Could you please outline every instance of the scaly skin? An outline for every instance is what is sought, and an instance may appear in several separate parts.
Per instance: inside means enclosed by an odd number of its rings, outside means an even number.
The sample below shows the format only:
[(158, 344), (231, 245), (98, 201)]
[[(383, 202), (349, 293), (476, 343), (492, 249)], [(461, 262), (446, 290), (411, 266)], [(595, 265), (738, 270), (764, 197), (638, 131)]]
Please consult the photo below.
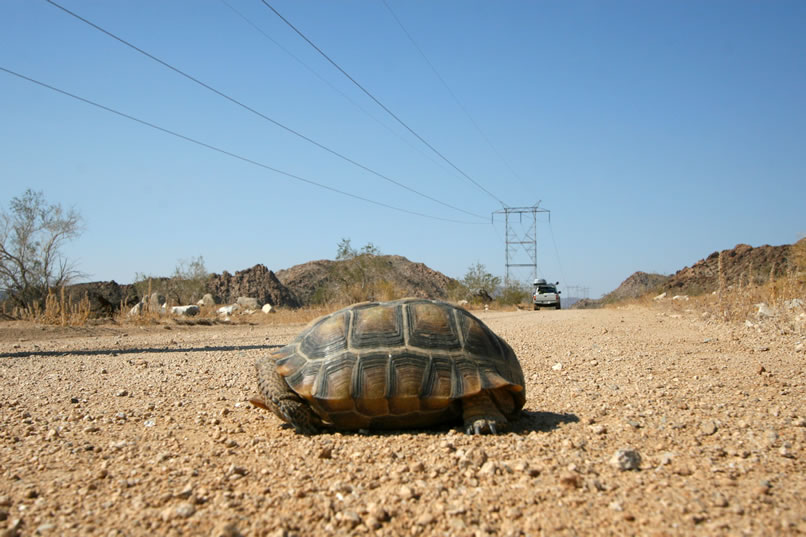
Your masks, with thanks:
[(483, 434), (487, 433), (496, 434), (508, 428), (509, 424), (508, 420), (500, 411), (490, 396), (485, 390), (474, 396), (462, 398), (462, 408), (465, 432), (468, 434)]
[(294, 392), (290, 388), (281, 375), (277, 373), (274, 360), (268, 356), (257, 361), (259, 394), (249, 400), (254, 405), (271, 411), (282, 420), (293, 425), (296, 431), (303, 434), (316, 434), (321, 431), (323, 425), (320, 417), (314, 413), (309, 404)]

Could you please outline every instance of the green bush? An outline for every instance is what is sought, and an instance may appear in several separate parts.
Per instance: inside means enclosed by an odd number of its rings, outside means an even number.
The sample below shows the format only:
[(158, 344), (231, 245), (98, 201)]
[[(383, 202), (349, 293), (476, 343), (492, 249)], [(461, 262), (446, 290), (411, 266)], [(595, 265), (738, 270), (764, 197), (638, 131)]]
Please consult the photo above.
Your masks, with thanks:
[(531, 292), (529, 287), (525, 284), (520, 282), (514, 281), (503, 287), (496, 299), (501, 305), (511, 305), (526, 304), (530, 302)]

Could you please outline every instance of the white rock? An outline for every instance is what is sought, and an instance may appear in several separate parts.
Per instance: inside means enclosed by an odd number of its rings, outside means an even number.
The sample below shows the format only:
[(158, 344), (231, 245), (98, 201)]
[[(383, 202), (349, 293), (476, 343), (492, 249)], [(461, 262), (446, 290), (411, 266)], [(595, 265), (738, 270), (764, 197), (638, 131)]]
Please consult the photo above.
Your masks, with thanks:
[(269, 305), (268, 303), (263, 305), (262, 309), (263, 313), (267, 314), (272, 313), (276, 313), (276, 309), (270, 304)]
[(801, 298), (796, 298), (791, 300), (785, 301), (785, 305), (787, 309), (791, 309), (802, 308), (804, 307), (804, 302)]
[(206, 306), (210, 307), (215, 305), (215, 301), (213, 297), (210, 293), (206, 293), (197, 303), (198, 306)]
[(672, 300), (684, 301), (688, 301), (689, 299), (690, 298), (686, 295), (674, 295), (676, 296), (672, 297)]
[(465, 307), (468, 305), (468, 301), (466, 300), (461, 300), (456, 304), (460, 307)]
[(194, 316), (200, 314), (200, 307), (197, 305), (187, 305), (183, 306), (175, 306), (171, 308), (171, 314), (175, 315), (188, 316)]
[(757, 309), (756, 315), (760, 318), (771, 317), (775, 316), (773, 310), (765, 303), (759, 303), (755, 305)]
[(217, 313), (220, 315), (225, 315), (229, 316), (242, 308), (237, 304), (232, 304), (234, 305), (229, 305), (218, 308)]
[(654, 298), (652, 299), (657, 301), (666, 298), (667, 294), (668, 293), (664, 292), (654, 297)]
[(552, 370), (557, 371), (558, 371), (562, 370), (563, 366), (560, 362), (556, 363), (552, 366)]

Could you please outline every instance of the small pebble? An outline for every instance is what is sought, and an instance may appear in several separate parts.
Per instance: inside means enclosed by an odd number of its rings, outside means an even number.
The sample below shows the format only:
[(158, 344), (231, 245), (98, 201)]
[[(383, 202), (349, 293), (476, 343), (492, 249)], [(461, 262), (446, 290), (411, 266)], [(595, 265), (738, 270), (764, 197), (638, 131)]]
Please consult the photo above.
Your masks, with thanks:
[(709, 436), (715, 434), (717, 430), (717, 426), (714, 420), (706, 420), (700, 424), (700, 432), (705, 435)]
[(398, 493), (401, 499), (406, 500), (411, 499), (415, 497), (415, 493), (413, 489), (406, 485), (404, 485), (399, 488)]
[(582, 481), (581, 477), (576, 473), (568, 472), (561, 475), (559, 479), (561, 485), (570, 489), (576, 489), (582, 487)]
[(187, 503), (181, 503), (174, 509), (177, 515), (182, 518), (188, 518), (192, 516), (195, 512), (195, 508), (193, 504)]
[(434, 521), (434, 517), (429, 512), (423, 513), (417, 518), (415, 523), (420, 526), (426, 526), (430, 524)]
[(640, 470), (641, 456), (638, 451), (631, 449), (619, 449), (614, 453), (609, 462), (610, 465), (619, 470), (623, 471)]
[[(243, 537), (235, 525), (230, 523), (224, 523), (216, 526), (211, 533), (209, 537)], [(287, 533), (283, 530), (277, 530), (283, 533), (279, 534), (281, 535), (272, 534), (272, 537), (286, 537)]]

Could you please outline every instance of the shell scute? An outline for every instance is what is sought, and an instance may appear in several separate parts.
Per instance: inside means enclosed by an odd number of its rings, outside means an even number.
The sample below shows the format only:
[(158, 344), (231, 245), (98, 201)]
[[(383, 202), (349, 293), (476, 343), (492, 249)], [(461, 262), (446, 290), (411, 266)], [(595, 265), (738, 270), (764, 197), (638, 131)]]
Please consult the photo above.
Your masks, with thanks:
[(396, 348), (405, 344), (405, 338), (403, 330), (402, 312), (400, 307), (381, 305), (369, 305), (354, 310), (350, 339), (350, 345), (355, 349), (371, 349), (385, 347)]
[(465, 356), (460, 356), (453, 359), (453, 377), (451, 398), (455, 399), (459, 399), (467, 395), (475, 394), (480, 392), (482, 388), (482, 381), (480, 376), (477, 362)]
[(501, 353), (500, 347), (497, 343), (497, 338), (483, 325), (476, 319), (466, 314), (460, 314), (458, 317), (463, 336), (465, 352), (476, 356), (487, 357), (498, 357)]
[(310, 360), (319, 360), (337, 355), (346, 350), (348, 345), (347, 336), (347, 330), (349, 319), (349, 312), (341, 311), (330, 315), (317, 323), (300, 337), (300, 351)]
[(322, 367), (322, 361), (307, 361), (304, 365), (289, 375), (285, 377), (290, 388), (301, 396), (309, 400), (313, 398), (312, 394), (314, 385)]
[(389, 364), (386, 396), (389, 402), (389, 406), (391, 414), (404, 414), (416, 412), (421, 409), (420, 393), (423, 383), (424, 373), (428, 370), (429, 361), (427, 357), (414, 354), (404, 354), (390, 357)]
[(274, 354), (273, 356), (276, 360), (276, 364), (277, 372), (286, 377), (293, 375), (307, 364), (308, 360), (303, 356), (297, 352), (295, 347), (289, 346)]
[(408, 304), (407, 313), (409, 328), (409, 345), (420, 348), (449, 351), (461, 351), (461, 343), (459, 339), (451, 311), (447, 305), (442, 305), (430, 302), (417, 302)]
[(437, 409), (446, 407), (450, 405), (452, 401), (452, 391), (454, 371), (453, 366), (453, 360), (448, 357), (439, 357), (435, 356), (430, 359), (430, 364), (424, 377), (423, 384), (420, 393), (423, 408), (428, 409)]
[(324, 361), (315, 379), (311, 393), (311, 397), (319, 401), (321, 405), (329, 411), (342, 411), (354, 408), (352, 393), (352, 378), (356, 360), (356, 356), (350, 353), (345, 353), (335, 358)]

